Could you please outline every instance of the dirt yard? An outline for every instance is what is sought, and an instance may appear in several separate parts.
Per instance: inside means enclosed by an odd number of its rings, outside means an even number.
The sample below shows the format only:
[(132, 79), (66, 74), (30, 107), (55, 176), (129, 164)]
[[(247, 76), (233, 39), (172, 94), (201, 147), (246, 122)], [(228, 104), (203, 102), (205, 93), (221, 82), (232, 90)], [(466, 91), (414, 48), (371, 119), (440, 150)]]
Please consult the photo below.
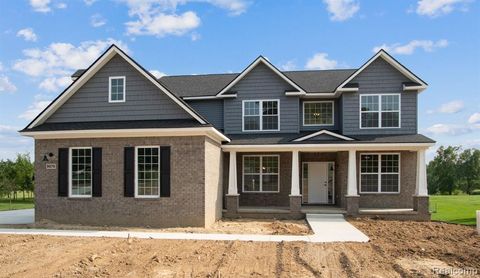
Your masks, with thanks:
[(0, 235), (0, 277), (202, 277), (436, 277), (432, 271), (433, 267), (448, 268), (480, 268), (480, 238), (471, 227), (440, 223), (426, 223), (354, 219), (349, 221), (372, 238), (370, 243), (334, 243), (328, 244), (286, 243), (222, 242), (119, 239), (79, 238), (36, 236), (16, 236)]

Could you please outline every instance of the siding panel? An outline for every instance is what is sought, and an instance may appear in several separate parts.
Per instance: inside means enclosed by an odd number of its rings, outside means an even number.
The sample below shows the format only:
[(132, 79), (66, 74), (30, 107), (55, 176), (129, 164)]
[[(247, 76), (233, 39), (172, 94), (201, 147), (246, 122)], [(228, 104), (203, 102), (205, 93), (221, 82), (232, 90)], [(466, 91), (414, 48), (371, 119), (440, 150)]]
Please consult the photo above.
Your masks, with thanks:
[(224, 112), (223, 108), (223, 99), (217, 100), (190, 100), (186, 102), (197, 112), (209, 121), (215, 128), (220, 129), (224, 128), (223, 116)]

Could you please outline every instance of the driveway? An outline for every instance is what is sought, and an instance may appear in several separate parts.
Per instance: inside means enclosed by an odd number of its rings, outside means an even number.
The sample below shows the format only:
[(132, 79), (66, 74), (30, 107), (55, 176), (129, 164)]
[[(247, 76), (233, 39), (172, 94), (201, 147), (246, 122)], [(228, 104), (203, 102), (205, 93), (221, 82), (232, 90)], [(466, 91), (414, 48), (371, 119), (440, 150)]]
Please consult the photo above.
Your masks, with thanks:
[(7, 224), (27, 224), (34, 223), (34, 209), (22, 209), (20, 210), (0, 211), (0, 225)]

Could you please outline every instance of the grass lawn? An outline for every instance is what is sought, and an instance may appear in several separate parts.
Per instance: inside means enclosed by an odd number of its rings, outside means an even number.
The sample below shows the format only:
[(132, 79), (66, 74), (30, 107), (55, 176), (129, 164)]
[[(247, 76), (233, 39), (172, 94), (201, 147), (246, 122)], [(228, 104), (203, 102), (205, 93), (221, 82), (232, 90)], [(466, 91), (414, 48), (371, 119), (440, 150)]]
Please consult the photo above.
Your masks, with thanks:
[(459, 224), (470, 225), (476, 225), (476, 210), (480, 210), (480, 195), (454, 195), (452, 196), (430, 196), (430, 209), (432, 212), (432, 220)]
[(10, 201), (6, 198), (4, 198), (0, 197), (0, 211), (12, 210), (23, 209), (27, 209), (34, 208), (34, 200), (32, 196), (33, 195), (25, 194), (25, 199), (24, 201), (23, 199), (23, 195), (24, 193), (22, 191), (18, 191), (17, 194), (17, 200), (12, 200), (11, 205), (10, 207)]

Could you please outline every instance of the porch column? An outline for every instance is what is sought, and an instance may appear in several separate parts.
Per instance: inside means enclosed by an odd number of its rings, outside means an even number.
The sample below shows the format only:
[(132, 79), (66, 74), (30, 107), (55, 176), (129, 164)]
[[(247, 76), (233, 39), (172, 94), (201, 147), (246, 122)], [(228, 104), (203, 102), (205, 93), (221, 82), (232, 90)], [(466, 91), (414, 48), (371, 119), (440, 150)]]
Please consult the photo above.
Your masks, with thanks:
[(346, 205), (347, 215), (354, 216), (358, 215), (359, 209), (359, 197), (357, 189), (357, 179), (356, 154), (356, 150), (348, 150), (348, 167), (347, 188), (346, 201)]
[(413, 209), (419, 213), (419, 219), (430, 220), (429, 203), (428, 191), (427, 182), (426, 168), (425, 149), (422, 149), (417, 151), (416, 183), (415, 194), (413, 197)]
[(299, 179), (300, 181), (299, 170), (299, 151), (295, 150), (292, 153), (291, 179), (291, 193), (289, 197), (290, 197), (290, 209), (291, 213), (300, 214), (301, 208), (301, 203), (302, 197), (300, 193), (300, 184)]
[(228, 191), (226, 195), (226, 211), (227, 209), (226, 217), (236, 217), (238, 212), (239, 204), (239, 196), (237, 186), (237, 165), (236, 156), (237, 156), (235, 151), (231, 151), (229, 154), (229, 174), (228, 187)]

